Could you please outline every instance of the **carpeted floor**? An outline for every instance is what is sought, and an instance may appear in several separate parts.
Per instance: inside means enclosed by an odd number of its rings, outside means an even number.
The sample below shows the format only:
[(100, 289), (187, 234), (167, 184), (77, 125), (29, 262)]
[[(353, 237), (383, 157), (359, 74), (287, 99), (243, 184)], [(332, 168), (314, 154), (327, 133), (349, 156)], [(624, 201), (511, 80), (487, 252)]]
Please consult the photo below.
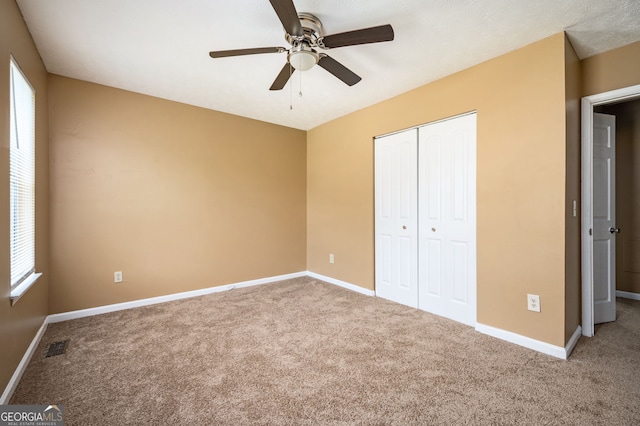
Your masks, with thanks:
[[(64, 404), (66, 425), (123, 425), (127, 424), (208, 425), (310, 425), (513, 424), (640, 425), (640, 302), (620, 299), (617, 322), (598, 326), (595, 339), (582, 338), (568, 362), (560, 360), (478, 333), (472, 328), (420, 311), (373, 297), (368, 297), (306, 277), (292, 280), (48, 325), (49, 326), (10, 403)], [(66, 354), (48, 358), (43, 357), (50, 342), (71, 339)]]

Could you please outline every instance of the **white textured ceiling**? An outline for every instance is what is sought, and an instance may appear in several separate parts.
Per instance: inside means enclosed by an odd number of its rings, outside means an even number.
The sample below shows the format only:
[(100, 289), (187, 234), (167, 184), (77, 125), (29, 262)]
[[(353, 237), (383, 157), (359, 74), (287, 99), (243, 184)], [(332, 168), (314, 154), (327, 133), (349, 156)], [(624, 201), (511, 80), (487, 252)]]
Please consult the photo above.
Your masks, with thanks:
[(286, 61), (286, 53), (213, 59), (208, 56), (210, 50), (280, 46), (287, 47), (282, 26), (268, 0), (16, 0), (49, 72), (61, 75), (305, 130), (562, 31), (567, 32), (579, 56), (583, 58), (640, 40), (640, 0), (294, 0), (297, 11), (312, 13), (321, 19), (326, 35), (390, 23), (395, 31), (395, 41), (333, 49), (325, 52), (362, 77), (362, 81), (351, 88), (318, 66), (304, 73), (297, 72), (281, 92), (267, 90)]

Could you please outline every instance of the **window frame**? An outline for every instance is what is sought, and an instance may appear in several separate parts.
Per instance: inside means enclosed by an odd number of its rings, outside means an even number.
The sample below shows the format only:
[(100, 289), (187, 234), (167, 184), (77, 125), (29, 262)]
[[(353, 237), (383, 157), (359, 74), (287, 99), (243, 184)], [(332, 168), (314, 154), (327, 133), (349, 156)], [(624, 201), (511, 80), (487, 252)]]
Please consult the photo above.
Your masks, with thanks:
[[(9, 209), (10, 265), (10, 297), (12, 306), (33, 285), (42, 274), (36, 272), (35, 244), (36, 240), (35, 217), (36, 207), (36, 179), (36, 90), (20, 67), (15, 58), (10, 54), (9, 67), (9, 110), (10, 115), (9, 136), (9, 199)], [(15, 227), (18, 220), (24, 227), (25, 219), (18, 219), (18, 198), (25, 193), (23, 189), (17, 189), (20, 185), (13, 177), (12, 169), (14, 161), (20, 161), (14, 147), (14, 140), (18, 146), (22, 143), (29, 143), (31, 148), (27, 156), (28, 166), (18, 166), (21, 177), (25, 179), (24, 168), (30, 175), (26, 178), (28, 190), (26, 192), (28, 199), (26, 226), (32, 229), (26, 233), (30, 238), (26, 244), (28, 252), (25, 259), (28, 263), (27, 268), (19, 278), (15, 279), (13, 272), (16, 253), (24, 250), (14, 250), (12, 242), (15, 238)], [(21, 139), (19, 129), (20, 106), (16, 101), (16, 78), (21, 78), (18, 84), (24, 87), (25, 82), (31, 91), (32, 102), (31, 111), (28, 115), (30, 129), (27, 140)]]

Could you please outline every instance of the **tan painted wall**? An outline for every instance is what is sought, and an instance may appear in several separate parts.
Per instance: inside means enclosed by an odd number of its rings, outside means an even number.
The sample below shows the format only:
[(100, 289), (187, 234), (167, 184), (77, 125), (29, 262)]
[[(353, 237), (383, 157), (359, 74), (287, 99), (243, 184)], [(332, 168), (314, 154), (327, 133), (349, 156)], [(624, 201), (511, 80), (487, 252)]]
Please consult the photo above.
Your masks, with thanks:
[[(13, 0), (0, 1), (0, 343), (0, 393), (4, 390), (18, 364), (42, 323), (47, 312), (49, 269), (48, 232), (48, 123), (47, 100), (47, 74), (45, 69), (17, 6)], [(11, 53), (36, 91), (36, 269), (44, 274), (36, 283), (14, 306), (10, 306), (9, 199), (9, 59)]]
[(616, 116), (616, 226), (621, 228), (622, 232), (616, 238), (616, 289), (640, 294), (640, 99), (635, 101), (601, 107), (597, 107), (598, 111)]
[[(566, 243), (565, 250), (565, 342), (569, 340), (581, 322), (581, 224), (580, 220), (581, 168), (581, 131), (580, 127), (581, 70), (581, 63), (569, 40), (565, 36), (565, 86), (566, 108), (566, 178), (565, 239)], [(576, 202), (576, 216), (573, 215), (573, 202)]]
[[(373, 137), (477, 109), (477, 190), (478, 322), (560, 346), (565, 344), (565, 297), (566, 147), (565, 40), (561, 33), (544, 40), (313, 129), (308, 134), (307, 161), (308, 233), (307, 264), (309, 270), (370, 289), (374, 289), (374, 202)], [(542, 313), (533, 313), (526, 309), (526, 293), (540, 294)], [(335, 264), (328, 264), (328, 253), (335, 253)]]
[[(301, 131), (54, 75), (50, 77), (51, 159), (51, 251), (52, 270), (50, 306), (51, 313), (87, 308), (306, 270), (306, 133)], [(113, 271), (123, 271), (124, 283), (113, 284)]]
[(583, 60), (582, 95), (586, 96), (635, 85), (640, 84), (640, 41), (632, 44), (597, 55)]

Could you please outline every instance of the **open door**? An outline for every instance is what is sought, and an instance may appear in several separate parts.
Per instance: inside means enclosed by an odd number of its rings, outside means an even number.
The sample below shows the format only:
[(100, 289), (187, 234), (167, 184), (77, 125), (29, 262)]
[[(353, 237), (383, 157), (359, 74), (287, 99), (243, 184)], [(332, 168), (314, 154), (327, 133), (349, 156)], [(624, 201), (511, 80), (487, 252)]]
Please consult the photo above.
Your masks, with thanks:
[(619, 231), (615, 222), (615, 117), (594, 113), (594, 107), (640, 99), (640, 84), (603, 93), (582, 97), (582, 121), (581, 200), (582, 214), (581, 235), (582, 257), (582, 334), (589, 337), (594, 335), (594, 324), (616, 320), (615, 304), (616, 287), (615, 264), (615, 241)]
[(593, 294), (594, 324), (615, 321), (616, 317), (616, 282), (615, 239), (620, 230), (615, 225), (615, 116), (603, 114), (593, 113), (593, 210)]

